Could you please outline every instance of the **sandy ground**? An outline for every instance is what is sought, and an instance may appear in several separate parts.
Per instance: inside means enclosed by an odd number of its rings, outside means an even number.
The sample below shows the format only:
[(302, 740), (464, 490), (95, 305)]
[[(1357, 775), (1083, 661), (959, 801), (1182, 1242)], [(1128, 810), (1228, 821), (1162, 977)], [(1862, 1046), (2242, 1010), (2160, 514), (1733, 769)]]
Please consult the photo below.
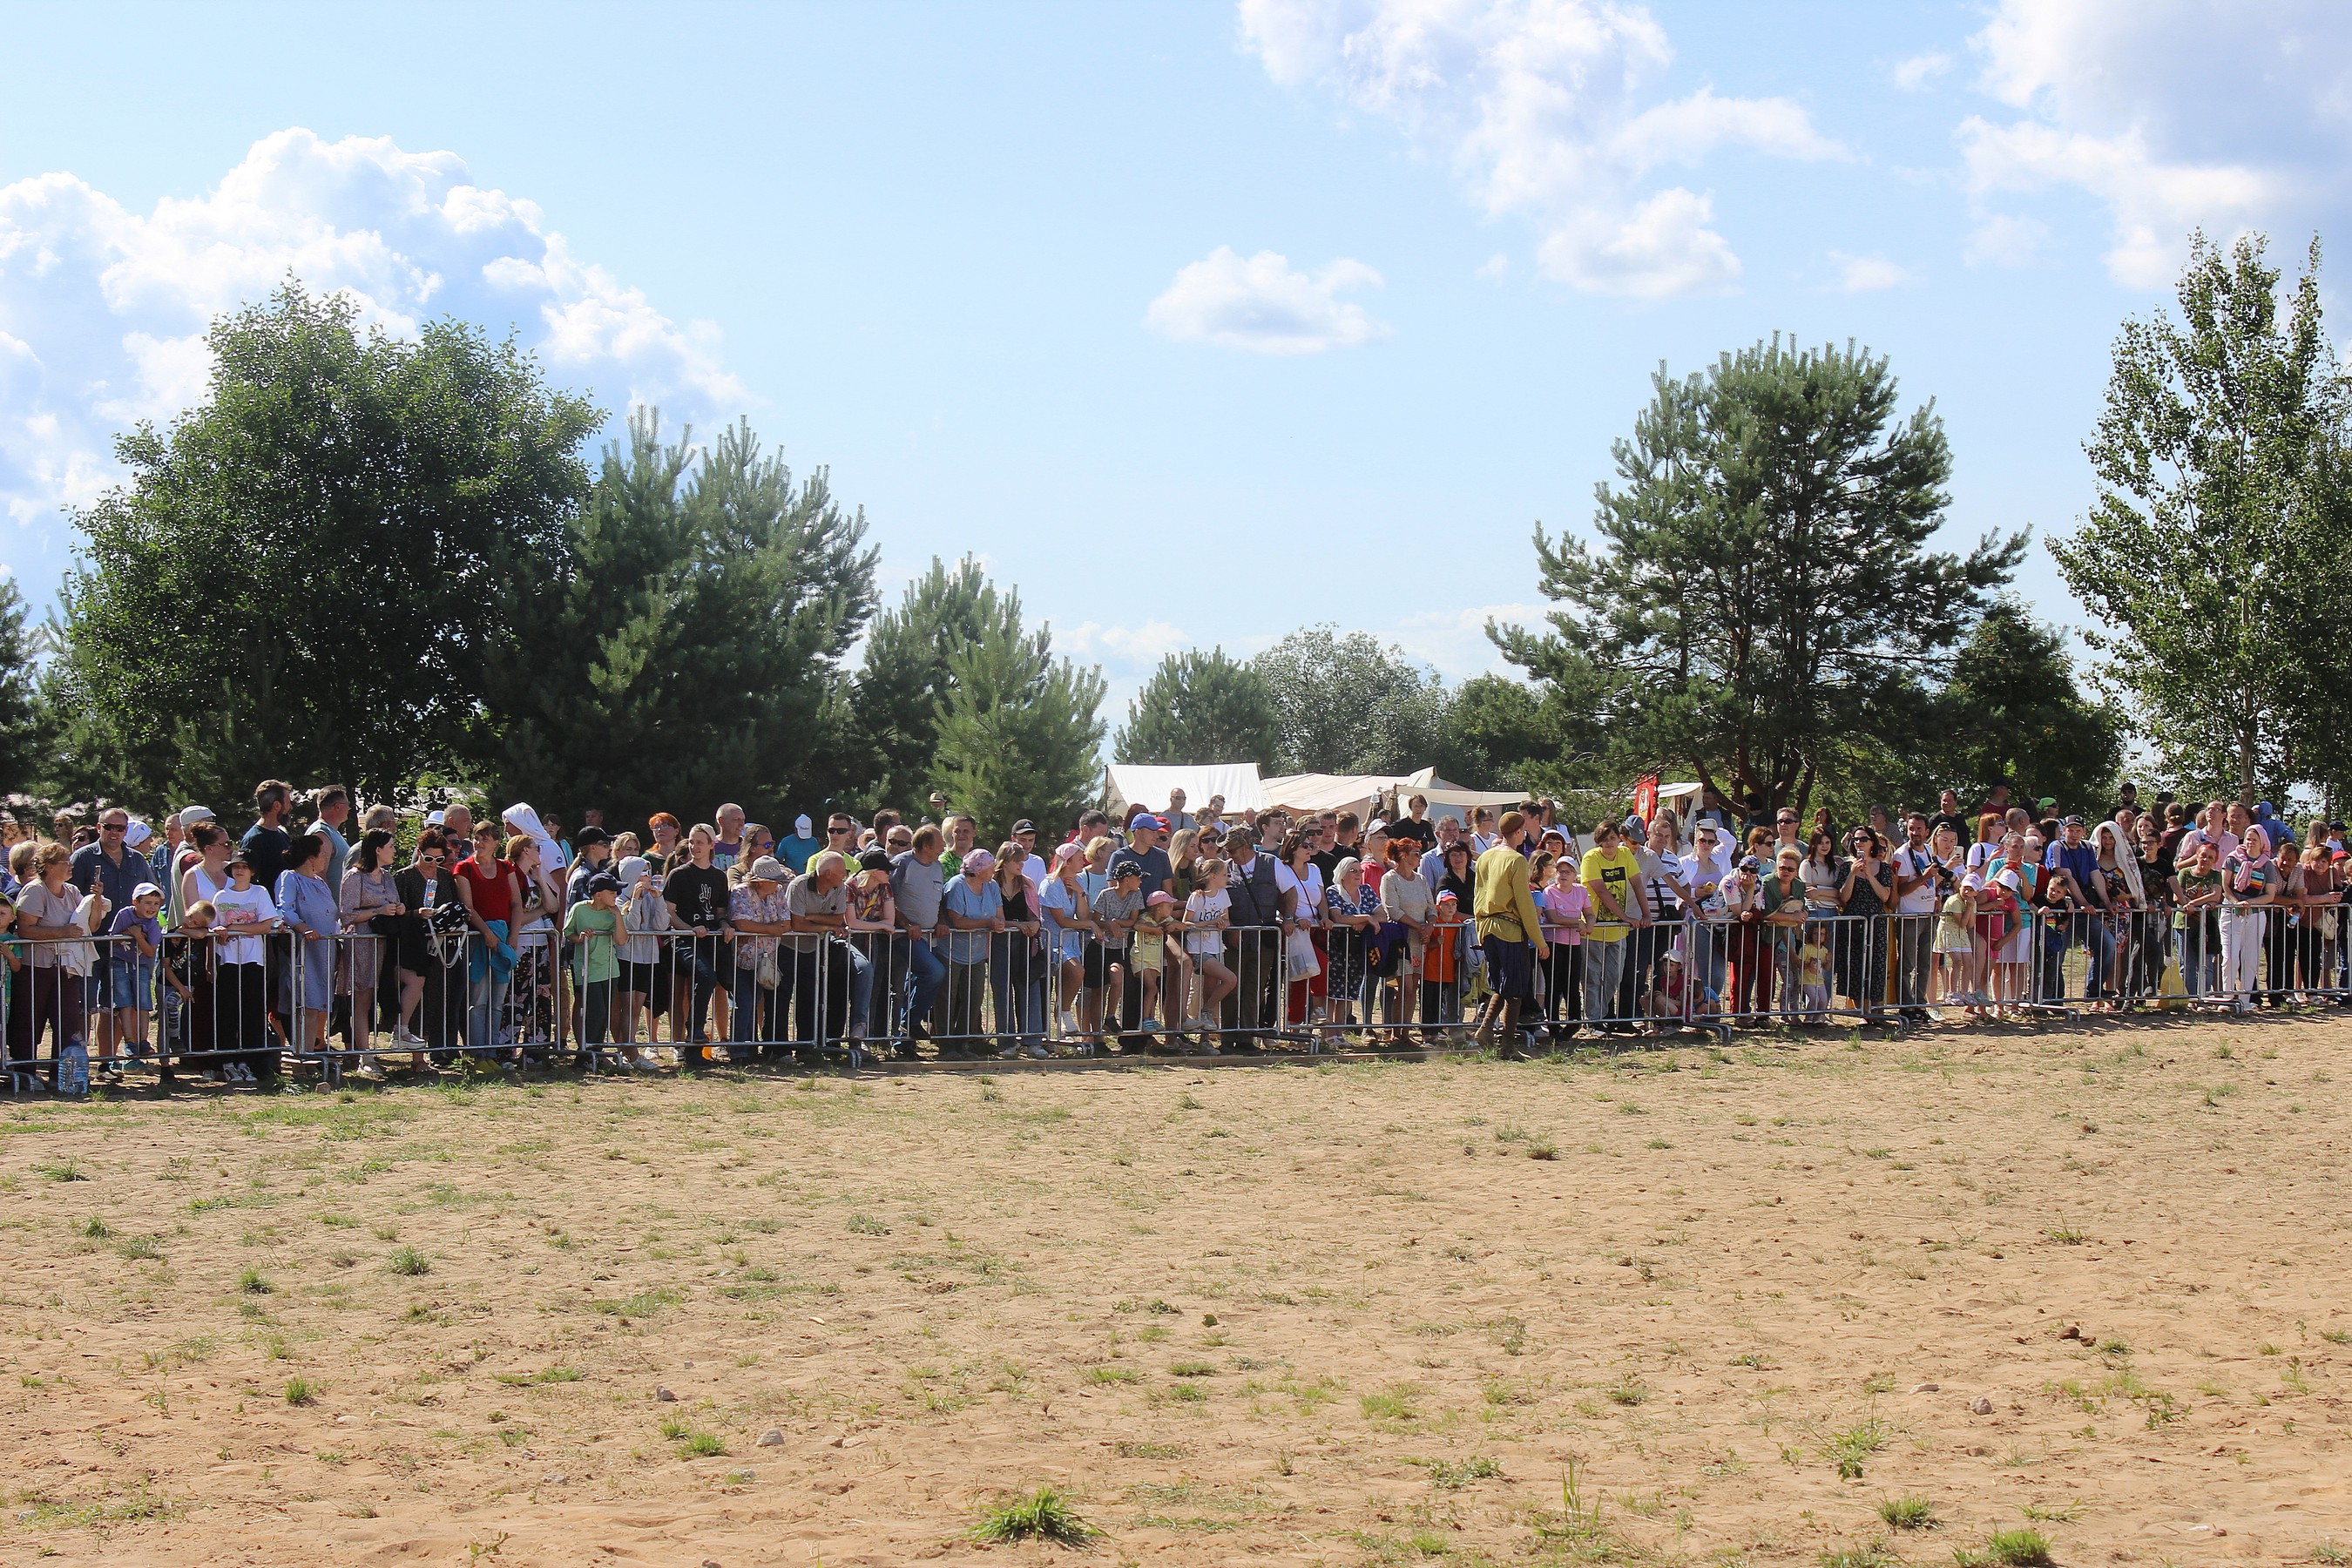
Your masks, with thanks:
[[(693, 1564), (1584, 1563), (1948, 1563), (1998, 1530), (2039, 1530), (2058, 1563), (2352, 1561), (2352, 1510), (2340, 1053), (2352, 1026), (2330, 1016), (1855, 1042), (1842, 1035), (1575, 1064), (1146, 1065), (821, 1081), (790, 1077), (425, 1088), (271, 1098), (188, 1089), (173, 1100), (0, 1110), (5, 1426), (0, 1563)], [(993, 1496), (1052, 1481), (1107, 1535), (1087, 1552), (961, 1539)], [(1924, 1497), (1942, 1528), (1889, 1531), (1879, 1501)]]

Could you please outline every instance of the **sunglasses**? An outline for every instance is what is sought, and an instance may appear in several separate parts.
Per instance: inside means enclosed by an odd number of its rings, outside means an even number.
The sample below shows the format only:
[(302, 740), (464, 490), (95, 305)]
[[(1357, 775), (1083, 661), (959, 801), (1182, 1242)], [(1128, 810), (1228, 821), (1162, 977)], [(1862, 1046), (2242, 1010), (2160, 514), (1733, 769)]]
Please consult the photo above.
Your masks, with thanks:
[(854, 831), (852, 827), (845, 826), (828, 826), (827, 831), (828, 835), (845, 835)]

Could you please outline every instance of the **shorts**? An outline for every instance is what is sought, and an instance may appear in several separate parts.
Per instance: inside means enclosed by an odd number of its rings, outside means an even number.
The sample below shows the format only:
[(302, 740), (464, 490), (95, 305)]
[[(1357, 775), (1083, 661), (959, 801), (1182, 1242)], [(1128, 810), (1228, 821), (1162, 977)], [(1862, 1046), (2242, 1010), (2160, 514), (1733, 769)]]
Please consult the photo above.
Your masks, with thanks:
[(623, 961), (619, 963), (619, 973), (614, 984), (619, 991), (650, 996), (654, 992), (656, 963), (650, 962), (641, 963)]
[(108, 955), (98, 967), (96, 1004), (103, 1006), (152, 1010), (156, 960), (144, 957), (129, 958)]
[(1485, 959), (1488, 984), (1495, 994), (1505, 1000), (1528, 1000), (1533, 996), (1533, 945), (1528, 942), (1508, 940), (1498, 935), (1487, 935), (1480, 938), (1480, 948)]
[(1147, 937), (1133, 944), (1129, 950), (1133, 967), (1139, 972), (1160, 972), (1165, 965), (1165, 938)]
[(1108, 984), (1109, 967), (1115, 963), (1126, 963), (1129, 952), (1124, 945), (1115, 948), (1089, 940), (1085, 948), (1083, 983), (1086, 988), (1098, 988)]

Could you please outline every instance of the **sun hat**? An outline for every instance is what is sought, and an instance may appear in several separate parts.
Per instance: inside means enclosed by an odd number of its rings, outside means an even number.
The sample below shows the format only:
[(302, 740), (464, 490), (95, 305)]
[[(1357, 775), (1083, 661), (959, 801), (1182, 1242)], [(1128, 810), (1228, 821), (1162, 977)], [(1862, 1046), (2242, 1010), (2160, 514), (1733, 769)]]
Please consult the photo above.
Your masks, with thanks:
[(749, 879), (779, 883), (790, 881), (791, 874), (782, 864), (772, 857), (762, 856), (753, 862), (747, 874)]

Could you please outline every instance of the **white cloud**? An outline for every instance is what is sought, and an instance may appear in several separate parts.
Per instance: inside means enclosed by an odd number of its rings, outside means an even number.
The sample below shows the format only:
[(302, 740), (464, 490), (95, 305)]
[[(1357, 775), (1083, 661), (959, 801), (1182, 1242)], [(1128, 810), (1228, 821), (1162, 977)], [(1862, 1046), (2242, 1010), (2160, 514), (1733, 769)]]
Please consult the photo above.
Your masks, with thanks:
[(1337, 298), (1343, 289), (1381, 286), (1381, 274), (1363, 263), (1348, 258), (1336, 259), (1313, 274), (1293, 270), (1285, 256), (1265, 250), (1244, 259), (1230, 247), (1221, 246), (1205, 258), (1181, 268), (1171, 286), (1148, 306), (1145, 326), (1176, 342), (1202, 342), (1271, 355), (1298, 355), (1363, 344), (1390, 335), (1387, 325), (1370, 317), (1360, 306)]
[(1507, 665), (1485, 631), (1488, 622), (1541, 627), (1550, 605), (1508, 603), (1463, 608), (1423, 611), (1406, 616), (1397, 627), (1392, 639), (1411, 656), (1432, 666), (1449, 679), (1456, 681), (1486, 673), (1519, 674)]
[[(2223, 0), (2148, 5), (2142, 0), (2006, 1), (1971, 44), (1983, 62), (1982, 88), (2018, 114), (2003, 121), (1973, 115), (1959, 129), (1969, 191), (1982, 213), (2000, 217), (1999, 200), (2057, 188), (2085, 192), (2106, 207), (2112, 228), (2106, 261), (2111, 277), (2128, 287), (2157, 289), (2171, 282), (2185, 254), (2188, 230), (2200, 226), (2222, 239), (2251, 227), (2270, 227), (2293, 243), (2352, 214), (2347, 153), (2352, 153), (2352, 9), (2330, 0), (2280, 0), (2253, 13)], [(1979, 237), (1986, 258), (2018, 255), (2030, 234), (1997, 231)]]
[(1646, 89), (1673, 59), (1666, 36), (1646, 9), (1596, 0), (1239, 0), (1242, 36), (1279, 84), (1325, 83), (1350, 106), (1397, 121), (1421, 148), (1448, 162), (1488, 215), (1523, 217), (1538, 230), (1540, 261), (1547, 273), (1580, 289), (1643, 298), (1724, 290), (1736, 283), (1741, 268), (1728, 243), (1713, 229), (1709, 198), (1678, 185), (1645, 193), (1645, 181), (1662, 163), (1696, 164), (1725, 146), (1800, 160), (1838, 156), (1841, 150), (1815, 132), (1803, 108), (1785, 99), (1720, 98), (1705, 86), (1685, 97), (1645, 104)]
[(206, 194), (163, 199), (142, 216), (68, 173), (50, 173), (0, 188), (0, 508), (30, 531), (9, 541), (26, 575), (48, 578), (64, 564), (67, 534), (57, 509), (89, 500), (120, 476), (111, 456), (113, 437), (142, 418), (164, 422), (203, 395), (211, 369), (203, 334), (215, 316), (264, 298), (290, 273), (314, 290), (342, 292), (367, 323), (408, 335), (433, 316), (457, 315), (501, 337), (512, 327), (558, 384), (592, 390), (608, 407), (657, 401), (677, 422), (738, 410), (745, 391), (722, 364), (713, 328), (676, 323), (636, 289), (575, 255), (532, 202), (472, 184), (464, 163), (451, 152), (409, 153), (383, 137), (325, 142), (303, 129), (265, 136)]
[(1136, 627), (1089, 621), (1054, 635), (1056, 652), (1076, 659), (1097, 659), (1115, 665), (1154, 666), (1167, 655), (1190, 647), (1193, 639), (1171, 623), (1155, 619)]
[(1498, 252), (1492, 256), (1475, 270), (1475, 276), (1482, 281), (1497, 282), (1507, 277), (1511, 267), (1508, 255)]
[(1928, 53), (1906, 58), (1895, 65), (1891, 73), (1895, 84), (1905, 90), (1919, 90), (1930, 81), (1948, 72), (1954, 63), (1950, 56), (1941, 53)]
[(1849, 293), (1873, 291), (1896, 288), (1916, 281), (1914, 273), (1895, 263), (1877, 256), (1857, 256), (1833, 250), (1829, 253), (1829, 259), (1838, 269), (1837, 290)]
[(1994, 213), (1982, 218), (1973, 228), (1964, 252), (1965, 259), (1972, 266), (2024, 267), (2034, 261), (2048, 236), (2047, 226), (2035, 219)]

